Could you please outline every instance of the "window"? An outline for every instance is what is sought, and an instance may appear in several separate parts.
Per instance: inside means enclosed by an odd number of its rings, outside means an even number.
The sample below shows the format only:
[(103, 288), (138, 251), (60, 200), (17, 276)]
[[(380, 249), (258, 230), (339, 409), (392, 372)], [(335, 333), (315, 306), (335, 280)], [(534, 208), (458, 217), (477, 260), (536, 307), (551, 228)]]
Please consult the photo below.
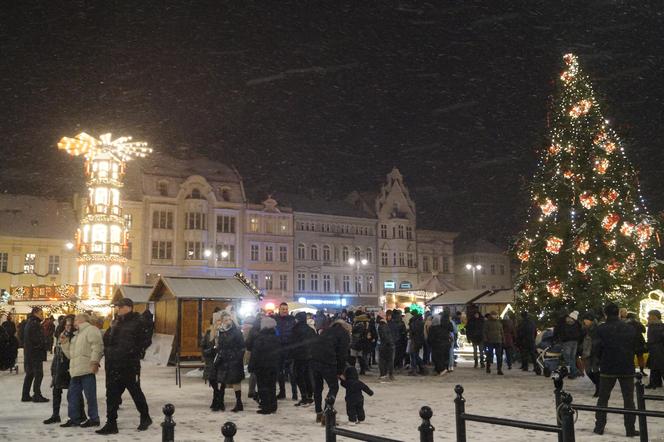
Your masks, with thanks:
[(414, 267), (413, 253), (409, 252), (407, 255), (407, 266), (410, 268)]
[(172, 259), (172, 242), (168, 241), (152, 241), (152, 259)]
[(236, 219), (234, 216), (226, 215), (217, 215), (217, 232), (224, 233), (236, 233)]
[(372, 263), (373, 261), (373, 250), (370, 248), (369, 247), (366, 251), (366, 258), (369, 263)]
[(187, 198), (190, 199), (203, 199), (200, 191), (198, 188), (194, 188), (191, 192)]
[(256, 287), (258, 287), (258, 274), (254, 273), (250, 274), (250, 279), (252, 284)]
[(279, 258), (280, 262), (284, 263), (288, 262), (288, 250), (287, 246), (280, 246), (279, 249)]
[(304, 291), (306, 290), (305, 281), (305, 274), (303, 273), (298, 273), (297, 276), (298, 290), (300, 291)]
[(131, 242), (127, 242), (125, 253), (125, 257), (128, 259), (132, 259), (133, 253), (133, 243)]
[(286, 274), (281, 274), (279, 278), (279, 284), (280, 290), (285, 291), (289, 290), (288, 289), (288, 275)]
[(412, 227), (408, 226), (406, 226), (406, 239), (411, 240), (413, 239), (413, 232)]
[(443, 257), (443, 272), (445, 273), (449, 273), (449, 258), (447, 257)]
[(133, 216), (130, 214), (126, 214), (124, 215), (125, 225), (126, 229), (130, 230), (132, 228), (133, 222)]
[(269, 273), (265, 275), (265, 289), (268, 290), (272, 290), (273, 288), (273, 282), (272, 275), (273, 274)]
[(439, 261), (438, 257), (433, 257), (432, 260), (432, 267), (434, 271), (437, 271), (439, 268)]
[(380, 237), (385, 239), (386, 237), (387, 239), (387, 225), (383, 224), (381, 224), (380, 227)]
[(372, 292), (374, 291), (374, 278), (372, 275), (367, 277), (367, 292), (371, 293)]
[(403, 252), (399, 252), (399, 266), (404, 266), (406, 265), (405, 258), (405, 254)]
[(24, 273), (28, 274), (32, 274), (35, 270), (35, 266), (36, 256), (34, 253), (26, 253), (24, 259), (24, 267), (23, 269)]
[(422, 259), (422, 267), (424, 272), (428, 272), (429, 270), (429, 257), (427, 256), (423, 256)]
[(342, 250), (342, 260), (344, 263), (348, 261), (349, 259), (349, 250), (347, 246), (344, 246)]
[(319, 259), (318, 252), (318, 246), (316, 245), (312, 245), (310, 249), (310, 256), (311, 260), (316, 261), (320, 260)]
[(265, 261), (268, 262), (272, 262), (273, 260), (273, 246), (271, 245), (267, 245), (269, 246), (265, 246)]
[(363, 279), (361, 275), (359, 275), (355, 277), (355, 292), (358, 293), (362, 293), (362, 285)]
[(60, 256), (56, 256), (52, 255), (50, 257), (49, 255), (49, 260), (48, 273), (52, 275), (56, 275), (60, 273)]
[(8, 254), (7, 252), (3, 252), (1, 253), (0, 254), (0, 272), (7, 272), (8, 270)]
[(250, 257), (251, 261), (258, 261), (259, 259), (259, 245), (256, 244), (252, 244), (250, 247)]
[(167, 211), (159, 211), (155, 210), (153, 213), (152, 227), (160, 229), (173, 229), (173, 212)]
[(231, 244), (217, 244), (215, 249), (217, 260), (227, 263), (231, 263), (235, 262), (235, 245)]
[(203, 250), (204, 250), (204, 246), (202, 242), (190, 241), (185, 241), (185, 260), (200, 260), (204, 259)]
[(496, 268), (495, 264), (491, 264), (490, 267), (490, 271), (491, 275), (495, 275), (496, 273)]
[(319, 279), (318, 278), (318, 274), (311, 274), (310, 277), (310, 287), (311, 291), (318, 291), (318, 283)]
[(160, 196), (168, 196), (168, 183), (164, 181), (160, 181), (157, 185), (157, 189)]
[(360, 261), (361, 257), (361, 249), (358, 247), (356, 247), (354, 251), (354, 257), (356, 261)]
[(258, 218), (254, 217), (253, 216), (250, 220), (249, 230), (254, 233), (259, 231), (259, 223)]
[(187, 212), (185, 215), (185, 228), (189, 230), (206, 230), (206, 214), (199, 212)]
[(393, 266), (396, 266), (397, 264), (397, 253), (395, 252), (393, 252)]
[(500, 265), (500, 274), (503, 275), (505, 274), (505, 267), (504, 265)]
[(305, 245), (301, 243), (298, 245), (297, 252), (297, 256), (298, 260), (305, 260)]
[(275, 220), (271, 218), (266, 218), (264, 222), (265, 226), (265, 232), (268, 233), (274, 233), (274, 226)]
[[(486, 274), (486, 267), (487, 266), (483, 265), (481, 270), (482, 272), (482, 274)], [(485, 288), (484, 286), (483, 288)]]
[(388, 266), (388, 253), (386, 252), (381, 252), (381, 265), (384, 266)]
[(330, 292), (331, 290), (331, 278), (329, 274), (324, 274), (322, 278), (323, 282), (323, 291), (326, 292)]
[(328, 245), (324, 245), (323, 248), (323, 261), (329, 262), (331, 257), (330, 252), (330, 246)]
[(404, 227), (403, 225), (399, 225), (397, 229), (398, 229), (398, 237), (399, 239), (403, 239), (404, 237)]
[(350, 293), (350, 276), (348, 275), (344, 275), (343, 278), (343, 292), (346, 293)]

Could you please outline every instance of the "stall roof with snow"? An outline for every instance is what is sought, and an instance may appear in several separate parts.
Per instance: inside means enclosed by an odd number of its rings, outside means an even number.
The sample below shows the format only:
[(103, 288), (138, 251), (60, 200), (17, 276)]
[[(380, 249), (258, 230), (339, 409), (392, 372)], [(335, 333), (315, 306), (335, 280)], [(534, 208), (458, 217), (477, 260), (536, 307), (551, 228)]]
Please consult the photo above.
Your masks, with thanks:
[(463, 290), (449, 291), (438, 296), (427, 302), (428, 305), (436, 306), (445, 305), (460, 305), (469, 304), (491, 292), (491, 290), (481, 289), (483, 290)]
[(515, 293), (513, 289), (500, 289), (496, 290), (492, 290), (488, 293), (477, 299), (472, 302), (475, 304), (512, 304), (515, 300)]
[(129, 298), (136, 304), (145, 304), (149, 302), (150, 295), (153, 289), (153, 286), (147, 285), (121, 285), (116, 287), (111, 303), (113, 306), (123, 298)]
[(151, 292), (149, 300), (154, 302), (163, 299), (198, 299), (221, 300), (239, 300), (256, 301), (259, 294), (253, 290), (245, 283), (236, 277), (228, 278), (205, 278), (183, 277), (173, 277), (161, 276), (157, 282)]

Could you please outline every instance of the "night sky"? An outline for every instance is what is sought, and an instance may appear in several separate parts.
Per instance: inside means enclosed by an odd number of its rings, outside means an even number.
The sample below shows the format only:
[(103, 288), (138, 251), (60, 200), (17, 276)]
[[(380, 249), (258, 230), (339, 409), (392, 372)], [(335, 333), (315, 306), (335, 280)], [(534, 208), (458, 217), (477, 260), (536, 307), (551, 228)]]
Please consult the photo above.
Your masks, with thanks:
[(0, 154), (4, 162), (0, 175), (0, 191), (67, 197), (82, 183), (81, 163), (56, 150), (57, 139), (84, 131), (94, 135), (109, 131), (150, 142), (154, 148), (184, 157), (197, 153), (237, 166), (253, 199), (259, 200), (271, 191), (300, 192), (339, 199), (352, 189), (376, 191), (393, 165), (401, 169), (419, 207), (418, 225), (479, 234), (503, 244), (524, 225), (527, 200), (525, 188), (536, 164), (536, 149), (546, 145), (546, 115), (564, 52), (575, 51), (594, 82), (605, 115), (626, 142), (628, 156), (640, 168), (643, 191), (652, 213), (664, 209), (662, 138), (664, 134), (664, 4), (660, 1), (554, 0), (500, 1), (284, 1), (19, 1), (2, 7), (0, 34)]

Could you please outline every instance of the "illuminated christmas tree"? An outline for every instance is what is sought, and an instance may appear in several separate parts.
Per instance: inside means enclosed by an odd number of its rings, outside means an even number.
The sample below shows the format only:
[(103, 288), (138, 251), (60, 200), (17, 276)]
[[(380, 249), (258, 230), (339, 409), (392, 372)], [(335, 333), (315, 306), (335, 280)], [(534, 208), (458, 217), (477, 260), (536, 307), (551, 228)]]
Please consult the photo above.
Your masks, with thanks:
[(610, 299), (622, 306), (635, 308), (653, 282), (656, 263), (654, 250), (658, 241), (655, 220), (648, 214), (640, 191), (636, 172), (628, 160), (620, 140), (604, 118), (588, 77), (582, 73), (576, 55), (568, 54), (563, 57), (565, 67), (559, 79), (559, 89), (553, 101), (549, 134), (550, 143), (543, 149), (531, 187), (531, 209), (526, 228), (514, 246), (521, 265), (516, 284), (519, 308), (541, 315), (543, 320), (550, 320), (561, 310), (598, 310)]

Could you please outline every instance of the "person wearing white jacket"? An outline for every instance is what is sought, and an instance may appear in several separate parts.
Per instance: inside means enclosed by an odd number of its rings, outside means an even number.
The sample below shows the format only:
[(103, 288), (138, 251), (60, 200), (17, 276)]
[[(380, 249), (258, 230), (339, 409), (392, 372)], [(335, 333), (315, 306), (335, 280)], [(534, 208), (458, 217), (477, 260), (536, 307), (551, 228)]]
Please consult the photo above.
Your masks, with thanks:
[[(98, 371), (103, 353), (103, 342), (101, 331), (96, 327), (90, 324), (90, 316), (84, 313), (76, 315), (74, 323), (76, 330), (74, 336), (70, 338), (62, 334), (60, 338), (62, 351), (70, 360), (69, 370), (71, 377), (67, 398), (68, 402), (68, 421), (60, 427), (91, 427), (100, 425), (97, 403), (96, 384), (96, 375)], [(85, 395), (88, 406), (88, 420), (81, 422), (79, 399), (80, 401), (82, 391)]]

